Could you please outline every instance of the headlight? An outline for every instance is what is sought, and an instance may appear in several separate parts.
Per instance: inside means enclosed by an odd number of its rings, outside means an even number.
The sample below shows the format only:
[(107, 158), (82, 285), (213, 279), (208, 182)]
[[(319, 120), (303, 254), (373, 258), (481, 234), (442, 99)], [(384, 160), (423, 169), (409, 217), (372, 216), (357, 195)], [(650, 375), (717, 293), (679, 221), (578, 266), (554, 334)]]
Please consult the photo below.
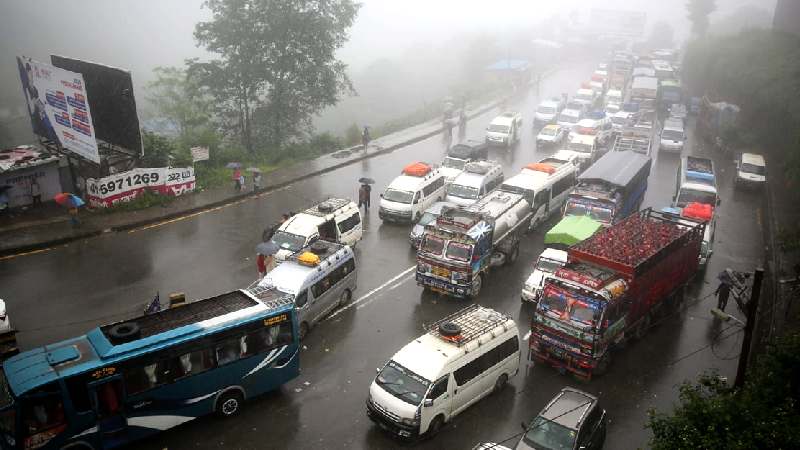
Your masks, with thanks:
[(535, 291), (536, 289), (537, 288), (533, 285), (528, 283), (525, 283), (524, 288), (529, 291)]
[(417, 421), (415, 419), (409, 418), (403, 418), (402, 417), (401, 422), (404, 425), (411, 426), (415, 426), (417, 425)]
[(455, 271), (451, 273), (451, 279), (454, 281), (459, 281), (466, 280), (467, 277), (466, 274), (459, 272), (455, 272)]
[(431, 265), (426, 263), (419, 263), (417, 269), (419, 272), (423, 273), (427, 273), (431, 272)]

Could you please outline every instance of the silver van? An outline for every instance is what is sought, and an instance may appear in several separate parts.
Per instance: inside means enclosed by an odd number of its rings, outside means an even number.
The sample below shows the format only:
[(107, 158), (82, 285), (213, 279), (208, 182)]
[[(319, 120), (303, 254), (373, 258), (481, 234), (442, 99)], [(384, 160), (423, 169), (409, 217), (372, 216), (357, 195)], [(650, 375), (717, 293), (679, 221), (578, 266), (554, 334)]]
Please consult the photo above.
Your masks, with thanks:
[(266, 301), (289, 294), (293, 296), (299, 324), (298, 335), (302, 339), (313, 326), (336, 308), (346, 305), (350, 301), (357, 286), (355, 259), (352, 249), (345, 245), (319, 240), (288, 257), (285, 261), (269, 272), (251, 291), (258, 298)]

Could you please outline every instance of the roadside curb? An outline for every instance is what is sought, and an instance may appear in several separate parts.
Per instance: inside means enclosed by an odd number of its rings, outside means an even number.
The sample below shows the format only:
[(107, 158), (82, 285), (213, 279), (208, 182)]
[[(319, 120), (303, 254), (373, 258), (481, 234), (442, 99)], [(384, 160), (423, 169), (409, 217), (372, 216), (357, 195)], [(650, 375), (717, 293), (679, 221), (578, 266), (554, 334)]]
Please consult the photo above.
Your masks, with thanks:
[[(442, 133), (446, 130), (440, 126), (430, 131), (428, 131), (414, 137), (387, 147), (378, 149), (331, 165), (269, 186), (258, 190), (236, 195), (217, 201), (194, 207), (146, 219), (131, 222), (103, 229), (94, 229), (73, 235), (0, 250), (0, 259), (6, 258), (64, 245), (81, 240), (96, 237), (102, 234), (127, 231), (209, 210), (278, 190), (295, 183), (307, 177), (319, 176), (352, 164), (378, 156), (387, 154)], [(507, 95), (483, 105), (466, 116), (470, 120), (487, 112), (512, 99), (513, 95)], [(362, 146), (355, 146), (344, 149), (338, 150), (327, 155), (342, 151), (358, 151)], [(541, 79), (548, 77), (558, 69), (543, 71)]]

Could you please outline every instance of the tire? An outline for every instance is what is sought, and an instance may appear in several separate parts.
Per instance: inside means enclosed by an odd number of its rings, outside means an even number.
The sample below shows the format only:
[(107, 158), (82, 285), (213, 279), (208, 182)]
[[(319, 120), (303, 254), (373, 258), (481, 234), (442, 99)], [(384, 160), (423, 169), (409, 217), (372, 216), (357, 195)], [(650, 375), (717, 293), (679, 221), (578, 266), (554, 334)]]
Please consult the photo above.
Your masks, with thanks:
[(599, 362), (594, 371), (594, 375), (601, 376), (607, 373), (610, 366), (611, 361), (610, 350), (607, 350)]
[(495, 383), (493, 392), (495, 393), (499, 393), (505, 386), (506, 385), (508, 380), (508, 376), (504, 373), (504, 374), (500, 375), (496, 381)]
[(232, 390), (223, 394), (217, 401), (215, 411), (220, 417), (226, 418), (236, 416), (241, 410), (244, 399), (242, 393), (237, 390)]
[(472, 288), (470, 293), (470, 297), (473, 298), (477, 298), (480, 293), (482, 286), (482, 278), (483, 278), (481, 274), (477, 274), (473, 280)]
[(433, 419), (428, 428), (427, 433), (429, 437), (432, 437), (439, 433), (444, 424), (444, 419), (442, 415), (438, 415)]
[(349, 289), (345, 289), (340, 296), (339, 303), (338, 305), (340, 308), (345, 306), (351, 299), (352, 298), (352, 294), (350, 290)]
[(647, 333), (650, 327), (651, 317), (648, 312), (641, 320), (639, 324), (636, 329), (635, 335), (636, 339), (642, 339)]
[(115, 325), (108, 331), (111, 340), (117, 343), (122, 343), (137, 339), (140, 335), (140, 326), (135, 322), (126, 322)]
[(517, 260), (519, 253), (519, 245), (516, 245), (509, 256), (508, 260), (507, 261), (507, 265), (511, 265), (512, 264)]
[(307, 335), (309, 330), (309, 326), (307, 322), (303, 322), (299, 325), (298, 336), (300, 340), (303, 340)]

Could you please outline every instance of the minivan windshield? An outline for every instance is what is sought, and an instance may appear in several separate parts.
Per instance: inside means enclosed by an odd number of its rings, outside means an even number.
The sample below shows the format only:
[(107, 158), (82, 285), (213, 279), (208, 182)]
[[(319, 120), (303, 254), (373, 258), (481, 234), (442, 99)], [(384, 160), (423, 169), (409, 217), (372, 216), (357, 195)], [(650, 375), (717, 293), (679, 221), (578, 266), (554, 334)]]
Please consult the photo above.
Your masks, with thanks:
[(760, 175), (765, 175), (765, 166), (756, 165), (748, 163), (742, 163), (740, 170), (745, 173)]
[(431, 381), (429, 381), (397, 363), (393, 361), (390, 361), (381, 371), (376, 378), (376, 383), (385, 390), (401, 400), (412, 405), (419, 405), (424, 398)]
[(675, 130), (664, 130), (662, 133), (662, 139), (678, 141), (683, 140), (683, 135), (684, 134), (679, 131)]
[(557, 450), (574, 448), (574, 444), (576, 439), (576, 432), (557, 423), (540, 416), (536, 418), (528, 429), (523, 438), (524, 443), (532, 448), (536, 449)]
[(479, 190), (478, 188), (455, 184), (450, 184), (447, 189), (447, 195), (450, 195), (466, 199), (477, 199), (479, 195)]
[(282, 249), (289, 250), (295, 252), (299, 250), (305, 245), (306, 237), (297, 235), (281, 230), (279, 230), (272, 237), (272, 242)]
[(505, 125), (494, 124), (490, 124), (488, 127), (488, 131), (491, 132), (504, 133), (508, 133), (509, 129), (509, 126)]
[(392, 189), (386, 189), (382, 197), (388, 201), (406, 204), (411, 204), (413, 197), (414, 193), (407, 191), (403, 191)]
[(442, 164), (443, 167), (456, 169), (463, 170), (465, 165), (467, 161), (463, 159), (454, 158), (450, 157), (445, 157)]
[(693, 202), (715, 206), (716, 201), (716, 197), (715, 193), (683, 188), (681, 189), (676, 203), (678, 207), (684, 207), (688, 204)]
[(553, 114), (556, 112), (554, 107), (548, 106), (540, 106), (537, 110), (538, 113), (545, 114)]
[(579, 120), (578, 116), (574, 116), (569, 114), (561, 113), (558, 117), (558, 121), (564, 123), (577, 123)]

